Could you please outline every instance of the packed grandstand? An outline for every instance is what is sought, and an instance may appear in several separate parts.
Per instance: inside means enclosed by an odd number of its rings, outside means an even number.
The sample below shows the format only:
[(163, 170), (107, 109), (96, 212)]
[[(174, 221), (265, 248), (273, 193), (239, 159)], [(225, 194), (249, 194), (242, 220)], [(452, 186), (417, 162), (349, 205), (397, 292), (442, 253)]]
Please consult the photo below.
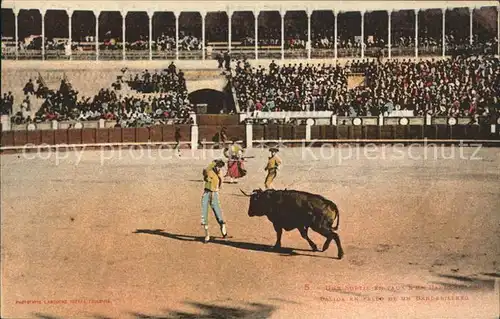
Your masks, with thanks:
[[(201, 14), (190, 12), (143, 12), (137, 16), (130, 12), (100, 12), (52, 10), (26, 10), (6, 7), (2, 9), (2, 59), (8, 59), (154, 59), (216, 59), (233, 93), (235, 108), (225, 112), (329, 111), (342, 116), (376, 116), (398, 110), (410, 111), (416, 116), (497, 117), (500, 111), (500, 72), (498, 54), (498, 7), (486, 4), (472, 8), (456, 8), (354, 12), (315, 10), (255, 11), (205, 12)], [(25, 79), (26, 84), (15, 92), (2, 92), (1, 113), (10, 117), (12, 123), (19, 124), (61, 121), (113, 120), (124, 126), (139, 126), (166, 123), (167, 119), (189, 124), (189, 114), (197, 109), (190, 100), (184, 74), (173, 61), (168, 68), (161, 70), (130, 70), (123, 68), (112, 82), (103, 87), (94, 87), (92, 94), (81, 94), (78, 87), (64, 75), (57, 87), (48, 87), (43, 75)], [(278, 58), (294, 57), (300, 59), (292, 62)], [(188, 51), (196, 55), (184, 55), (178, 51)], [(353, 78), (362, 79), (354, 85), (350, 82)], [(66, 24), (66, 30), (53, 27)], [(322, 58), (320, 63), (314, 60), (316, 56)], [(55, 23), (48, 16), (61, 20)], [(270, 62), (265, 58), (277, 57)], [(94, 16), (92, 24), (87, 18)], [(217, 65), (206, 60), (207, 65)], [(340, 62), (334, 58), (346, 58)], [(247, 27), (251, 22), (255, 28)]]

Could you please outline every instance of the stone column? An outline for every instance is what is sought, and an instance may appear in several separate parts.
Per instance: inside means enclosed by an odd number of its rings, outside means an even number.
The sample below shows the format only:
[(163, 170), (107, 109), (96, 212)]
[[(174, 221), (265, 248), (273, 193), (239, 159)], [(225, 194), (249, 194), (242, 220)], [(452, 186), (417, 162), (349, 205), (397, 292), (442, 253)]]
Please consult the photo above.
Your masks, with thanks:
[(72, 60), (72, 20), (73, 10), (68, 10), (67, 12), (68, 16), (68, 20), (69, 38), (69, 46), (70, 56), (70, 60)]
[(175, 12), (174, 13), (176, 19), (175, 21), (176, 37), (176, 60), (179, 60), (179, 19), (181, 12), (177, 11)]
[(233, 12), (232, 10), (228, 10), (227, 14), (228, 16), (228, 51), (231, 51), (232, 45), (232, 18)]
[(474, 9), (475, 8), (471, 7), (469, 9), (470, 18), (469, 31), (469, 43), (472, 47), (473, 43), (473, 17)]
[(415, 14), (415, 57), (418, 58), (418, 47), (419, 43), (418, 38), (418, 25), (419, 9), (416, 9), (414, 10)]
[(392, 10), (388, 10), (388, 58), (390, 59), (392, 55), (392, 36), (391, 32), (392, 26), (391, 27), (392, 14), (393, 10), (391, 9)]
[(331, 125), (333, 126), (337, 126), (338, 122), (337, 124), (337, 115), (332, 112), (331, 121)]
[(46, 9), (40, 9), (41, 18), (42, 32), (42, 60), (45, 60), (45, 19)]
[(284, 60), (284, 21), (286, 13), (286, 10), (282, 10), (284, 9), (280, 10), (281, 22), (281, 59)]
[(307, 55), (308, 59), (311, 59), (311, 52), (312, 48), (311, 41), (311, 19), (312, 11), (308, 9), (306, 12), (307, 16), (308, 26), (308, 31), (307, 50)]
[(191, 149), (194, 150), (198, 149), (199, 134), (198, 125), (195, 124), (191, 126)]
[(202, 59), (205, 60), (206, 58), (206, 49), (205, 45), (206, 39), (206, 35), (205, 26), (206, 28), (205, 22), (206, 14), (208, 14), (204, 11), (202, 12), (200, 12), (202, 20)]
[(149, 60), (152, 60), (153, 51), (152, 50), (152, 39), (153, 35), (152, 28), (152, 22), (154, 14), (154, 11), (148, 11), (147, 14), (148, 14), (149, 30)]
[(99, 60), (99, 20), (100, 12), (99, 10), (95, 10), (94, 13), (96, 18), (95, 37), (95, 42), (96, 56), (96, 60)]
[[(2, 131), (10, 131), (12, 129), (12, 125), (11, 121), (9, 117), (9, 115), (2, 115), (0, 118), (0, 119), (2, 126)], [(10, 115), (12, 115), (11, 113)]]
[(253, 145), (253, 127), (251, 121), (247, 121), (245, 125), (246, 125), (246, 148), (248, 149), (252, 149)]
[(445, 25), (446, 17), (446, 8), (442, 8), (442, 56), (445, 57), (446, 53), (446, 48), (445, 35), (446, 29)]
[(364, 58), (364, 24), (364, 19), (365, 11), (361, 11), (361, 58)]
[(306, 136), (305, 137), (306, 141), (310, 141), (311, 139), (311, 128), (314, 124), (315, 121), (312, 119), (310, 118), (306, 120), (305, 133)]
[(15, 18), (15, 59), (18, 60), (19, 56), (19, 28), (18, 17), (20, 9), (14, 8), (13, 10)]
[(336, 11), (334, 9), (333, 13), (334, 17), (334, 58), (337, 59), (338, 57), (338, 39), (337, 41), (338, 35), (338, 15)]
[(255, 22), (254, 26), (255, 40), (255, 49), (254, 47), (255, 53), (255, 58), (257, 61), (258, 57), (258, 39), (259, 41), (258, 34), (258, 19), (260, 12), (259, 10), (254, 10), (254, 16)]
[(121, 11), (122, 19), (122, 59), (125, 60), (126, 60), (126, 19), (128, 12), (126, 11)]

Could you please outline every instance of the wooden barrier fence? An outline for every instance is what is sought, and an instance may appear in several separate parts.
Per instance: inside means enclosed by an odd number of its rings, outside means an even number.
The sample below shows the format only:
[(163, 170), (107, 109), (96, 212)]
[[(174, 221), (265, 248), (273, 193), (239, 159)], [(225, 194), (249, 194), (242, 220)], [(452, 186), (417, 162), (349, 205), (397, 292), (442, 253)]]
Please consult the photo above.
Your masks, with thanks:
[[(404, 141), (408, 143), (426, 140), (430, 141), (435, 140), (457, 142), (464, 140), (493, 141), (496, 145), (500, 145), (500, 125), (445, 125), (441, 124), (427, 125), (362, 125), (356, 126), (308, 125), (280, 125), (272, 124), (266, 125), (246, 124), (226, 125), (228, 140), (234, 140), (247, 141), (247, 145), (262, 142), (273, 142), (284, 140), (292, 142), (309, 141), (340, 142), (359, 141), (359, 140), (389, 143), (393, 141)], [(37, 145), (120, 144), (133, 144), (162, 143), (175, 141), (175, 130), (180, 127), (181, 141), (191, 145), (206, 142), (211, 142), (214, 135), (220, 131), (220, 127), (213, 125), (207, 125), (193, 126), (185, 124), (182, 125), (174, 125), (156, 126), (141, 128), (118, 128), (100, 129), (96, 128), (20, 131), (3, 131), (1, 137), (1, 145), (3, 149), (22, 146), (29, 144)]]
[(71, 145), (76, 144), (93, 144), (116, 143), (137, 143), (160, 142), (170, 142), (175, 140), (175, 134), (176, 128), (180, 128), (181, 137), (181, 141), (186, 142), (191, 140), (191, 125), (166, 125), (164, 126), (159, 126), (136, 128), (118, 128), (98, 129), (86, 128), (82, 129), (50, 130), (20, 131), (2, 131), (1, 142), (2, 147), (15, 146), (22, 146), (28, 144), (40, 145), (45, 144), (50, 145), (67, 144)]
[(491, 133), (491, 127), (486, 125), (482, 126), (476, 125), (457, 125), (453, 126), (447, 125), (430, 125), (426, 126), (420, 125), (390, 125), (378, 126), (374, 125), (360, 126), (323, 126), (311, 126), (311, 140), (334, 139), (350, 139), (354, 140), (359, 139), (373, 140), (382, 139), (386, 140), (395, 139), (401, 140), (402, 139), (416, 140), (423, 139), (446, 139), (459, 140), (463, 139), (474, 140), (500, 140), (500, 135), (497, 133)]

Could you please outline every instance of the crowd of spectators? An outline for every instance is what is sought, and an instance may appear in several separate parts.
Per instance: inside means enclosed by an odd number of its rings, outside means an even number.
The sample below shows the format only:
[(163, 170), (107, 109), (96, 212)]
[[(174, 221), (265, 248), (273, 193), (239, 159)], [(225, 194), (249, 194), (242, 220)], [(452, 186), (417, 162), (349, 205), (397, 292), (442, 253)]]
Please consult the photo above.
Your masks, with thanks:
[(367, 104), (387, 105), (389, 111), (395, 108), (408, 109), (413, 110), (415, 115), (421, 115), (430, 114), (440, 116), (454, 116), (489, 115), (491, 108), (498, 109), (500, 105), (500, 66), (498, 58), (487, 56), (481, 57), (475, 56), (467, 57), (460, 56), (445, 60), (409, 61), (389, 61), (381, 65), (372, 65), (366, 72), (366, 87), (359, 89)]
[(175, 64), (172, 62), (168, 68), (161, 72), (156, 71), (153, 73), (148, 71), (147, 69), (140, 74), (138, 73), (134, 76), (130, 73), (127, 83), (132, 89), (142, 93), (164, 93), (170, 91), (178, 92), (187, 95), (186, 81), (182, 70), (177, 71)]
[(235, 70), (235, 75), (232, 79), (232, 83), (237, 93), (238, 103), (242, 109), (250, 111), (303, 111), (329, 109), (333, 100), (329, 99), (334, 93), (341, 94), (347, 92), (347, 74), (344, 68), (334, 66), (302, 64), (289, 65), (279, 67), (273, 60), (268, 69), (262, 67), (252, 68), (247, 61), (238, 61)]
[(184, 51), (188, 51), (201, 50), (202, 48), (202, 42), (196, 37), (190, 34), (184, 34), (186, 35), (179, 36), (179, 41), (178, 46), (179, 44), (179, 50)]
[[(255, 68), (245, 61), (238, 61), (232, 80), (240, 108), (245, 111), (298, 111), (329, 110), (338, 115), (355, 116), (375, 116), (385, 112), (390, 113), (395, 110), (411, 110), (417, 116), (422, 116), (427, 114), (439, 116), (487, 116), (500, 111), (500, 64), (498, 58), (491, 56), (459, 56), (445, 60), (391, 60), (384, 63), (363, 61), (342, 66), (300, 64), (277, 66), (273, 60), (268, 69), (259, 66)], [(351, 73), (365, 70), (365, 84), (348, 89), (347, 78)]]
[[(20, 124), (33, 122), (37, 123), (55, 120), (62, 121), (83, 121), (104, 119), (117, 121), (119, 126), (136, 126), (149, 125), (156, 121), (162, 122), (171, 119), (185, 123), (190, 121), (189, 115), (192, 109), (187, 96), (187, 92), (182, 72), (178, 72), (173, 63), (169, 68), (160, 73), (151, 74), (147, 71), (140, 75), (132, 76), (131, 89), (134, 93), (123, 94), (122, 89), (128, 82), (123, 80), (123, 76), (119, 76), (111, 88), (103, 88), (94, 96), (79, 96), (79, 92), (73, 89), (70, 83), (66, 79), (62, 79), (58, 91), (51, 90), (46, 87), (42, 79), (37, 80), (39, 89), (35, 90), (33, 80), (29, 80), (24, 89), (24, 99), (18, 112), (12, 116), (11, 121), (16, 124)], [(31, 98), (40, 98), (45, 101), (32, 117), (30, 105)], [(5, 95), (4, 99), (11, 101), (10, 109), (14, 100), (8, 97), (12, 95)], [(9, 106), (7, 102), (2, 101), (2, 109)]]
[(176, 45), (176, 41), (175, 36), (171, 36), (164, 33), (162, 33), (156, 40), (156, 42), (152, 48), (157, 50), (164, 51), (168, 51), (175, 50)]

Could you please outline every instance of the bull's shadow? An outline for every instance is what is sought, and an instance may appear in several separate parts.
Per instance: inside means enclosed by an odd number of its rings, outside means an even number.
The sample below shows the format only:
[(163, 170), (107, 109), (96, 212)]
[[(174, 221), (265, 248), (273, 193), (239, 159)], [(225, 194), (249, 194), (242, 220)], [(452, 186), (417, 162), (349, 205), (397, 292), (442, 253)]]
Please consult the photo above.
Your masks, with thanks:
[[(276, 249), (272, 246), (268, 245), (231, 240), (232, 237), (225, 239), (218, 237), (211, 236), (211, 241), (206, 245), (215, 244), (247, 250), (279, 254), (283, 256), (304, 256), (322, 258), (332, 258), (336, 259), (338, 257), (332, 257), (303, 253), (298, 252), (311, 252), (311, 250), (300, 249), (296, 248), (284, 248)], [(147, 234), (156, 235), (168, 238), (182, 241), (199, 242), (203, 243), (204, 237), (171, 233), (167, 232), (162, 229), (148, 230), (150, 229), (138, 229), (132, 233), (141, 234)]]

